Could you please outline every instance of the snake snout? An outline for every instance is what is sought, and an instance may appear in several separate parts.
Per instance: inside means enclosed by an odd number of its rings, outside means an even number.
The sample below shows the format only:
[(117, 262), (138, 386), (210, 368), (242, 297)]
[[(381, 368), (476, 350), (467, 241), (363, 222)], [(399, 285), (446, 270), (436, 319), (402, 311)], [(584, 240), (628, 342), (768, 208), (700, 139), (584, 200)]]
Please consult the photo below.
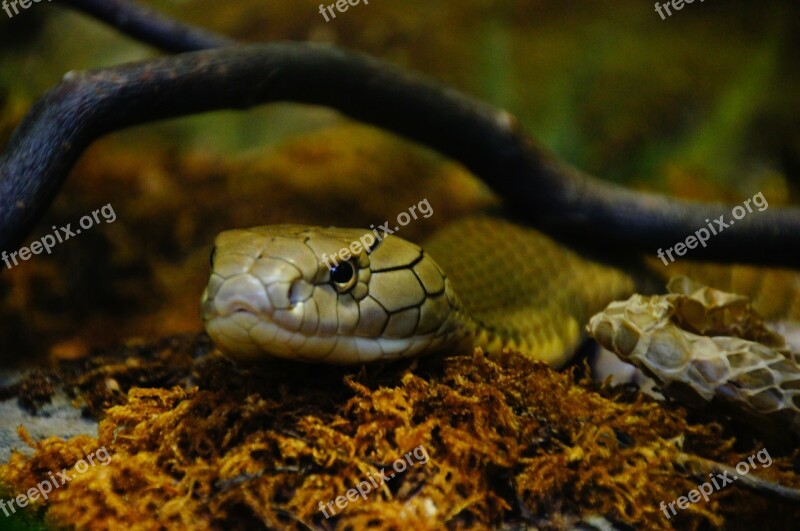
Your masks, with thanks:
[(244, 312), (256, 315), (261, 315), (271, 311), (271, 306), (264, 286), (253, 275), (241, 274), (223, 281), (212, 300), (213, 309), (217, 315), (224, 316)]

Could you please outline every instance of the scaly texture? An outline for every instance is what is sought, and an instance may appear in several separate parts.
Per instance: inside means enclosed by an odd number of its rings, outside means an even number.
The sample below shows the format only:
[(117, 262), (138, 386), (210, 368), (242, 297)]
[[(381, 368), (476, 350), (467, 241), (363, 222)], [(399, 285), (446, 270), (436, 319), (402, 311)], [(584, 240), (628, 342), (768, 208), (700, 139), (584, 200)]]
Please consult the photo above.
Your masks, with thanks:
[(239, 359), (253, 359), (267, 354), (285, 358), (341, 364), (359, 363), (413, 356), (451, 344), (464, 334), (465, 323), (459, 319), (458, 303), (449, 281), (436, 263), (419, 247), (397, 237), (377, 238), (372, 232), (358, 229), (326, 229), (290, 224), (224, 232), (218, 236), (212, 260), (213, 272), (203, 297), (202, 312), (207, 332), (227, 354)]
[(676, 277), (670, 284), (671, 295), (649, 297), (634, 295), (627, 301), (611, 303), (604, 311), (591, 319), (588, 329), (600, 344), (643, 369), (660, 382), (666, 392), (701, 403), (716, 399), (743, 410), (759, 421), (767, 419), (800, 435), (800, 354), (788, 349), (782, 337), (767, 328), (746, 297), (723, 292), (697, 284), (684, 277)]
[(756, 266), (711, 264), (682, 260), (665, 267), (660, 260), (653, 257), (649, 264), (654, 272), (665, 281), (676, 276), (685, 276), (705, 285), (724, 291), (745, 296), (750, 299), (753, 307), (759, 314), (770, 321), (789, 320), (800, 322), (800, 274), (795, 270), (783, 268), (769, 268)]
[(328, 229), (289, 225), (227, 231), (217, 237), (211, 278), (203, 298), (203, 316), (208, 333), (227, 355), (248, 360), (267, 355), (310, 361), (346, 364), (415, 356), (463, 342), (470, 348), (481, 347), (494, 352), (507, 347), (557, 367), (568, 361), (583, 336), (582, 325), (609, 301), (633, 291), (633, 280), (616, 269), (588, 261), (535, 230), (490, 217), (474, 217), (448, 226), (427, 243), (427, 251), (396, 236), (374, 237), (370, 231), (354, 229)]
[(590, 317), (610, 301), (633, 293), (635, 285), (631, 277), (619, 270), (587, 259), (540, 232), (499, 218), (481, 216), (467, 218), (446, 226), (425, 243), (425, 248), (436, 260), (447, 274), (467, 313), (474, 322), (467, 327), (472, 331), (472, 344), (493, 351), (509, 348), (559, 368), (570, 359), (584, 336), (583, 327)]

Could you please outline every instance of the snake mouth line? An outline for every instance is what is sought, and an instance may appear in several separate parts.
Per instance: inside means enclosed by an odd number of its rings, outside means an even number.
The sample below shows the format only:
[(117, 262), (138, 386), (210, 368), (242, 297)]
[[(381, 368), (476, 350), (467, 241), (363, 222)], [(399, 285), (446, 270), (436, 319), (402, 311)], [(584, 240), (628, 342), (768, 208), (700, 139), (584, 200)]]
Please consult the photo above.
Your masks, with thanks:
[(405, 338), (367, 337), (351, 334), (342, 334), (337, 330), (308, 334), (300, 330), (292, 330), (275, 321), (269, 313), (255, 311), (241, 304), (232, 311), (222, 314), (215, 309), (213, 300), (203, 297), (203, 317), (207, 332), (214, 342), (229, 356), (238, 361), (247, 363), (264, 359), (264, 354), (268, 353), (273, 357), (306, 362), (344, 365), (356, 363), (366, 363), (415, 356), (426, 351), (440, 339), (436, 332)]
[(285, 308), (277, 309), (258, 296), (246, 301), (239, 291), (236, 297), (226, 297), (222, 288), (216, 287), (214, 297), (210, 296), (208, 287), (204, 293), (201, 307), (206, 330), (211, 338), (231, 357), (242, 362), (262, 360), (266, 351), (273, 357), (308, 362), (320, 362), (332, 364), (352, 364), (356, 355), (359, 362), (367, 363), (390, 357), (399, 352), (415, 355), (432, 341), (433, 334), (408, 338), (365, 337), (341, 333), (337, 328), (326, 331), (317, 329), (307, 334), (301, 327), (295, 330), (276, 319), (276, 313), (297, 310), (306, 301), (294, 301)]
[[(206, 321), (206, 328), (210, 336), (227, 351), (235, 353), (234, 357), (242, 362), (263, 358), (264, 349), (274, 356), (288, 359), (298, 359), (311, 362), (324, 360), (335, 348), (338, 341), (338, 336), (316, 337), (288, 330), (266, 316), (258, 315), (242, 309), (230, 314), (213, 316)], [(323, 344), (305, 346), (309, 342), (315, 339), (329, 343), (326, 353)], [(314, 347), (314, 356), (307, 354), (309, 347)]]
[(300, 331), (291, 331), (269, 318), (244, 311), (240, 311), (225, 315), (215, 315), (206, 319), (206, 330), (213, 340), (231, 357), (242, 362), (250, 362), (264, 359), (264, 353), (269, 352), (272, 356), (285, 359), (309, 362), (321, 362), (331, 364), (353, 364), (355, 353), (360, 363), (368, 363), (386, 359), (394, 359), (399, 352), (403, 352), (405, 357), (415, 356), (426, 348), (434, 339), (434, 334), (404, 339), (344, 335), (336, 333), (308, 335)]

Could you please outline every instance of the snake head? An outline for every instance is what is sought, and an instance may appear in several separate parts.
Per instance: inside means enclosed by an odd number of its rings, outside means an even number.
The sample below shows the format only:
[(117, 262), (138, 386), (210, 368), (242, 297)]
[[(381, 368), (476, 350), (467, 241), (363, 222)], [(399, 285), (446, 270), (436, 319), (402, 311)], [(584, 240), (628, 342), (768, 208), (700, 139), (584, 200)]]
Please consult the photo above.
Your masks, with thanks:
[(457, 320), (452, 310), (457, 304), (448, 280), (440, 268), (420, 247), (395, 236), (379, 239), (369, 230), (308, 227), (295, 225), (278, 225), (222, 232), (216, 239), (210, 279), (202, 298), (202, 314), (206, 330), (219, 349), (235, 360), (250, 361), (272, 356), (298, 360), (345, 364), (412, 356), (451, 344), (457, 339)]

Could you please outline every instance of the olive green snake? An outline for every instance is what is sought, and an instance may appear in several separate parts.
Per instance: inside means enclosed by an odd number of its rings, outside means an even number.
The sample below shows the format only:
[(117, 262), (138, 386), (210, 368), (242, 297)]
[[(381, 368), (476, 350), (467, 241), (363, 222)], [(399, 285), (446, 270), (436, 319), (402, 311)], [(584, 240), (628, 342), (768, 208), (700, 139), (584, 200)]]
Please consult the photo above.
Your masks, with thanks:
[[(336, 254), (371, 231), (282, 225), (222, 232), (216, 240), (211, 277), (202, 304), (207, 332), (227, 355), (240, 359), (252, 359), (267, 355), (317, 362), (345, 364), (410, 357), (463, 344), (490, 350), (506, 346), (556, 367), (565, 364), (583, 334), (582, 327), (593, 311), (632, 290), (633, 282), (621, 272), (584, 259), (536, 231), (491, 217), (471, 217), (443, 228), (422, 248), (394, 235), (388, 236), (344, 261)], [(324, 256), (338, 257), (334, 272), (323, 261)]]
[[(444, 350), (480, 348), (490, 352), (507, 349), (559, 368), (570, 360), (588, 331), (604, 346), (639, 366), (674, 391), (684, 386), (706, 401), (721, 397), (755, 416), (788, 418), (794, 432), (800, 432), (800, 368), (793, 357), (780, 349), (780, 342), (747, 336), (746, 324), (762, 324), (750, 317), (749, 302), (741, 296), (708, 311), (708, 320), (744, 314), (726, 330), (734, 342), (714, 351), (696, 329), (698, 339), (682, 339), (687, 332), (671, 324), (676, 299), (644, 298), (609, 306), (609, 312), (592, 317), (614, 301), (631, 297), (642, 286), (636, 274), (589, 258), (538, 231), (499, 217), (484, 215), (466, 218), (441, 228), (421, 247), (392, 234), (360, 248), (352, 245), (372, 234), (369, 230), (280, 225), (222, 232), (216, 239), (211, 276), (201, 304), (206, 331), (223, 352), (236, 360), (249, 361), (272, 357), (332, 364), (355, 364), (412, 357)], [(769, 317), (787, 316), (796, 319), (800, 313), (800, 276), (789, 271), (748, 268), (743, 266), (705, 267), (688, 263), (683, 269), (672, 265), (668, 274), (686, 273), (699, 280), (754, 297), (754, 305)], [(673, 334), (668, 341), (650, 340), (652, 335)], [(697, 313), (695, 306), (682, 304), (689, 314)], [(751, 353), (743, 360), (742, 348)], [(720, 298), (713, 290), (710, 299)]]

